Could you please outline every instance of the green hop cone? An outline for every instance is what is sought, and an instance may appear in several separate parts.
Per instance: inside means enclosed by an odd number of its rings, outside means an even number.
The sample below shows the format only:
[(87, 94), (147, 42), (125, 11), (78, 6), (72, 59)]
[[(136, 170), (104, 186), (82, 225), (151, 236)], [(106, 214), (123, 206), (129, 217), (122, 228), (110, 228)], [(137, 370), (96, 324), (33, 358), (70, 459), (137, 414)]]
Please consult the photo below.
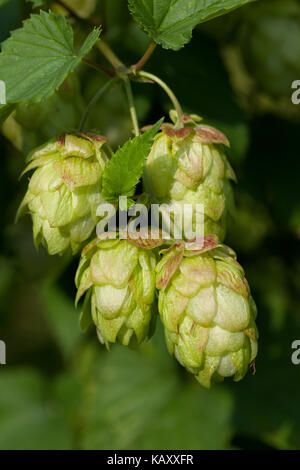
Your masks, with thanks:
[(203, 249), (186, 251), (180, 244), (166, 252), (157, 266), (157, 286), (160, 290), (159, 297), (159, 312), (165, 328), (165, 333), (168, 349), (187, 370), (194, 374), (197, 380), (206, 387), (210, 387), (212, 381), (220, 381), (226, 377), (233, 376), (235, 381), (241, 380), (245, 375), (250, 365), (257, 355), (257, 345), (258, 333), (255, 321), (257, 313), (255, 303), (250, 294), (249, 287), (244, 275), (244, 271), (237, 261), (234, 253), (231, 249), (223, 245), (218, 245), (217, 239), (213, 237), (205, 237), (206, 242)]
[(155, 304), (155, 273), (156, 259), (151, 250), (135, 245), (124, 239), (102, 240), (96, 239), (83, 250), (75, 281), (78, 290), (76, 304), (84, 293), (85, 295), (80, 323), (84, 331), (92, 321), (96, 326), (100, 341), (108, 346), (109, 343), (120, 343), (127, 346), (135, 347), (152, 335), (155, 324), (157, 308)]
[[(227, 213), (234, 213), (234, 203), (231, 185), (229, 180), (235, 180), (235, 175), (226, 157), (223, 145), (229, 145), (227, 138), (219, 131), (207, 125), (197, 125), (192, 116), (184, 116), (185, 127), (177, 130), (171, 124), (163, 124), (161, 132), (157, 135), (145, 165), (144, 174), (144, 186), (152, 201), (161, 204), (167, 204), (173, 217), (175, 227), (177, 222), (176, 212), (187, 214), (182, 207), (188, 203), (192, 209), (192, 216), (189, 223), (184, 215), (185, 232), (182, 237), (189, 240), (193, 236), (187, 236), (186, 231), (203, 235), (216, 234), (221, 241), (225, 238), (226, 224)], [(196, 213), (200, 214), (200, 219), (196, 219)], [(175, 232), (171, 230), (171, 236)]]
[(30, 180), (27, 192), (18, 211), (17, 218), (28, 211), (31, 215), (33, 222), (33, 233), (36, 246), (42, 243), (51, 255), (64, 253), (70, 246), (74, 254), (79, 250), (83, 242), (87, 240), (93, 231), (98, 220), (96, 216), (96, 209), (103, 200), (101, 193), (101, 180), (107, 159), (101, 148), (105, 140), (102, 136), (85, 137), (66, 134), (60, 139), (49, 143), (39, 149), (29, 156), (28, 165), (24, 172), (35, 170)]

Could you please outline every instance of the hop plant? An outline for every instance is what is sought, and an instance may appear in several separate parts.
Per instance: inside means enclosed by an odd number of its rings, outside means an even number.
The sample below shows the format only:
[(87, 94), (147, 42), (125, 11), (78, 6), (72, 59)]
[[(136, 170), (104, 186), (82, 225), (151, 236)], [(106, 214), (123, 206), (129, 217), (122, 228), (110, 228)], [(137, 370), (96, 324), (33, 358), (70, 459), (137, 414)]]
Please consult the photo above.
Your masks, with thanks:
[[(131, 65), (122, 62), (108, 44), (100, 40), (101, 25), (92, 29), (84, 39), (80, 23), (80, 31), (73, 31), (69, 15), (87, 19), (95, 15), (92, 22), (96, 25), (99, 11), (96, 0), (65, 0), (65, 8), (55, 4), (49, 13), (43, 10), (33, 14), (2, 44), (0, 56), (0, 122), (6, 135), (21, 152), (36, 145), (32, 142), (60, 133), (62, 128), (79, 128), (78, 133), (68, 133), (45, 144), (30, 155), (24, 173), (32, 171), (27, 191), (18, 211), (17, 218), (27, 212), (32, 216), (34, 242), (45, 246), (50, 255), (62, 254), (69, 250), (74, 254), (83, 248), (75, 279), (77, 289), (76, 304), (84, 297), (80, 319), (82, 330), (94, 323), (100, 341), (108, 347), (113, 342), (134, 348), (150, 337), (154, 331), (158, 309), (164, 324), (169, 351), (205, 386), (210, 386), (211, 381), (234, 375), (234, 380), (241, 380), (256, 355), (258, 332), (255, 324), (256, 308), (242, 269), (231, 249), (218, 243), (224, 240), (228, 215), (234, 215), (234, 202), (231, 182), (236, 178), (225, 154), (229, 141), (221, 131), (201, 123), (197, 115), (185, 115), (175, 94), (163, 80), (143, 69), (158, 44), (167, 49), (179, 50), (189, 41), (195, 24), (221, 15), (250, 0), (238, 2), (214, 2), (214, 8), (204, 5), (192, 12), (175, 1), (161, 14), (163, 8), (144, 8), (144, 2), (129, 1), (129, 8), (134, 20), (151, 36), (151, 42), (142, 56)], [(109, 147), (109, 160), (105, 152), (105, 137), (83, 133), (87, 125), (99, 126), (99, 114), (104, 115), (103, 124), (107, 128), (107, 117), (120, 108), (118, 103), (106, 99), (91, 116), (91, 112), (111, 87), (124, 86), (133, 133), (129, 139), (115, 151)], [(131, 82), (156, 83), (168, 95), (175, 110), (170, 113), (172, 123), (163, 124), (164, 117), (141, 134)], [(84, 110), (84, 101), (80, 96), (80, 77), (86, 77), (86, 73), (73, 74), (78, 66), (83, 68), (87, 66), (107, 74), (111, 79), (95, 83), (95, 92)], [(88, 57), (95, 45), (110, 66), (95, 62)], [(275, 29), (271, 20), (263, 58), (267, 58)], [(275, 25), (281, 25), (279, 0), (273, 0), (276, 4)], [(287, 0), (290, 17), (296, 9), (296, 0)], [(118, 127), (117, 133), (108, 125), (118, 144), (123, 140)], [(95, 240), (93, 233), (103, 211), (97, 232), (108, 230)], [(144, 194), (137, 194), (142, 176), (144, 180)], [(150, 25), (160, 23), (163, 15), (163, 25), (155, 32)], [(289, 17), (292, 35), (298, 32), (294, 22)], [(290, 64), (295, 71), (293, 52), (288, 51)], [(163, 255), (158, 263), (159, 246)], [(33, 7), (37, 7), (43, 2), (35, 1)]]
[(33, 233), (36, 246), (42, 243), (51, 255), (64, 253), (71, 246), (73, 253), (78, 251), (84, 241), (88, 239), (93, 231), (97, 222), (96, 209), (103, 199), (101, 195), (101, 180), (107, 159), (101, 148), (105, 140), (102, 136), (85, 137), (66, 134), (58, 140), (49, 143), (34, 152), (28, 159), (28, 165), (24, 172), (35, 170), (30, 180), (27, 192), (18, 211), (17, 218), (27, 212), (31, 213), (33, 224)]
[(134, 347), (150, 337), (154, 330), (157, 308), (155, 304), (155, 274), (156, 258), (152, 251), (124, 239), (102, 240), (96, 239), (83, 250), (75, 281), (78, 290), (76, 302), (86, 293), (81, 316), (81, 325), (84, 330), (93, 321), (97, 328), (98, 335), (101, 342), (107, 344), (117, 342), (127, 346)]
[(159, 297), (159, 312), (165, 328), (165, 333), (168, 349), (187, 370), (194, 374), (197, 380), (206, 387), (210, 387), (212, 381), (220, 381), (226, 377), (233, 376), (235, 381), (241, 380), (245, 375), (249, 366), (257, 355), (257, 346), (258, 332), (255, 322), (257, 313), (255, 303), (250, 294), (249, 287), (242, 268), (238, 263), (234, 252), (229, 248), (223, 245), (218, 245), (216, 237), (206, 237), (203, 246), (198, 249), (193, 247), (185, 251), (182, 243), (167, 251), (157, 266), (157, 286), (160, 290)]
[[(184, 116), (185, 127), (178, 130), (170, 124), (163, 124), (161, 131), (156, 137), (145, 165), (144, 176), (144, 182), (145, 190), (153, 201), (163, 204), (167, 204), (175, 225), (177, 208), (182, 211), (183, 205), (188, 204), (192, 207), (191, 225), (185, 222), (185, 227), (188, 232), (201, 233), (199, 224), (204, 223), (204, 231), (203, 235), (216, 234), (221, 241), (225, 236), (227, 214), (234, 212), (234, 203), (231, 185), (229, 180), (235, 180), (235, 175), (226, 157), (223, 147), (229, 145), (227, 138), (219, 131), (209, 126), (196, 124), (197, 117), (191, 116)], [(196, 221), (196, 213), (200, 204), (204, 205), (201, 211), (203, 220)], [(172, 117), (176, 118), (174, 112)]]

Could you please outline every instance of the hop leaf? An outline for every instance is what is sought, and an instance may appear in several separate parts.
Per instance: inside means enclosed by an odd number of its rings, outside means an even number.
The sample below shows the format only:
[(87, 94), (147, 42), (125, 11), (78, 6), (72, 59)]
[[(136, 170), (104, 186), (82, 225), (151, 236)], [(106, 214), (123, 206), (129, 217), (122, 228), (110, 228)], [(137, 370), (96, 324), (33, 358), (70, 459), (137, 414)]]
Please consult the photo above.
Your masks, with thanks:
[(0, 79), (6, 83), (7, 103), (14, 103), (20, 102), (29, 103), (35, 103), (47, 98), (58, 89), (70, 72), (74, 70), (99, 38), (100, 29), (94, 29), (89, 35), (78, 53), (75, 52), (73, 42), (73, 31), (70, 25), (63, 16), (57, 16), (50, 12), (41, 11), (40, 14), (32, 14), (30, 18), (24, 21), (23, 27), (12, 32), (11, 37), (2, 44), (2, 51), (0, 55)]
[(159, 129), (164, 119), (161, 119), (149, 130), (143, 134), (128, 141), (117, 151), (109, 162), (104, 172), (103, 179), (103, 195), (106, 200), (113, 203), (118, 201), (119, 196), (126, 196), (130, 197), (134, 195), (135, 188), (143, 172), (144, 163), (150, 151), (153, 140)]
[(209, 2), (204, 0), (146, 0), (129, 0), (129, 8), (134, 18), (147, 33), (152, 37), (154, 41), (160, 44), (167, 49), (177, 50), (184, 46), (191, 38), (193, 28), (198, 24), (229, 12), (254, 0), (210, 0)]

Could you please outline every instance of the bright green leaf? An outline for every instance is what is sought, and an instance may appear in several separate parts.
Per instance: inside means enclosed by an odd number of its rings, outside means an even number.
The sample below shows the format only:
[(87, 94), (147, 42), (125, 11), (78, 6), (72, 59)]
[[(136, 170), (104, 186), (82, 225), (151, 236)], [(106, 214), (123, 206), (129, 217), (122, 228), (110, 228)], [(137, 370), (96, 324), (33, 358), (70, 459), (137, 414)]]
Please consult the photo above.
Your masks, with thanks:
[(153, 140), (159, 129), (163, 120), (161, 119), (149, 130), (143, 134), (128, 141), (115, 153), (105, 169), (103, 177), (103, 195), (106, 200), (110, 202), (117, 202), (120, 195), (130, 197), (134, 195), (135, 188), (143, 172), (144, 163), (150, 151)]
[(134, 18), (139, 24), (152, 38), (156, 42), (160, 44), (167, 49), (178, 50), (191, 40), (193, 28), (198, 24), (211, 19), (222, 15), (245, 4), (249, 3), (254, 0), (176, 0), (129, 0), (129, 8)]
[(82, 59), (90, 50), (99, 37), (100, 29), (95, 29), (89, 35), (78, 54), (74, 51), (73, 42), (73, 31), (70, 25), (63, 16), (57, 16), (50, 12), (41, 11), (40, 14), (32, 14), (30, 18), (24, 21), (23, 27), (12, 32), (11, 37), (2, 44), (2, 51), (0, 55), (0, 79), (6, 83), (7, 103), (35, 103), (47, 98), (62, 84), (68, 74), (75, 69)]

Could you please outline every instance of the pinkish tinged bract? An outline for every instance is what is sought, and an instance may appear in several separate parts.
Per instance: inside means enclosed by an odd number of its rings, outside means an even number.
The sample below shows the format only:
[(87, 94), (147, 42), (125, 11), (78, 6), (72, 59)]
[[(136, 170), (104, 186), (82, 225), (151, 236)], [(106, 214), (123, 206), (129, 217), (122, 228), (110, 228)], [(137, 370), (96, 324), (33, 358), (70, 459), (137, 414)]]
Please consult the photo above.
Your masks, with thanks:
[(151, 249), (145, 249), (135, 245), (126, 240), (115, 239), (111, 240), (95, 240), (83, 250), (75, 281), (78, 289), (76, 303), (84, 293), (85, 297), (81, 317), (81, 325), (84, 330), (92, 321), (96, 326), (100, 342), (107, 344), (116, 342), (131, 347), (135, 347), (151, 336), (154, 330), (157, 308), (155, 304), (155, 274), (156, 258)]
[[(230, 180), (235, 180), (235, 175), (227, 159), (224, 148), (230, 144), (224, 134), (210, 126), (198, 124), (189, 116), (184, 116), (185, 127), (176, 130), (171, 124), (163, 124), (161, 132), (157, 135), (145, 165), (144, 174), (144, 185), (145, 191), (155, 203), (168, 204), (170, 210), (177, 211), (176, 207), (188, 204), (193, 207), (193, 214), (189, 230), (202, 235), (216, 234), (220, 240), (224, 240), (226, 229), (226, 221), (228, 213), (234, 214), (234, 200)], [(201, 213), (204, 217), (204, 234), (198, 226), (196, 215), (199, 205), (204, 205)]]
[(61, 139), (50, 142), (33, 153), (29, 158), (27, 167), (24, 173), (34, 169), (34, 173), (30, 179), (27, 192), (19, 209), (17, 217), (27, 212), (31, 214), (33, 222), (33, 233), (36, 246), (41, 243), (47, 248), (49, 255), (61, 254), (71, 247), (73, 253), (77, 252), (85, 241), (89, 238), (94, 229), (97, 222), (96, 209), (103, 200), (101, 193), (101, 180), (107, 159), (101, 148), (106, 139), (100, 136), (87, 137), (66, 134)]
[(210, 387), (212, 381), (219, 381), (231, 376), (237, 381), (241, 380), (245, 375), (250, 365), (257, 355), (257, 348), (258, 332), (255, 322), (257, 312), (255, 303), (250, 294), (249, 287), (242, 268), (238, 263), (233, 251), (223, 245), (218, 245), (214, 249), (197, 254), (190, 251), (184, 252), (179, 246), (167, 252), (157, 266), (157, 285), (160, 290), (159, 297), (159, 312), (165, 328), (165, 333), (168, 349), (187, 370), (194, 374), (197, 380), (206, 387)]

